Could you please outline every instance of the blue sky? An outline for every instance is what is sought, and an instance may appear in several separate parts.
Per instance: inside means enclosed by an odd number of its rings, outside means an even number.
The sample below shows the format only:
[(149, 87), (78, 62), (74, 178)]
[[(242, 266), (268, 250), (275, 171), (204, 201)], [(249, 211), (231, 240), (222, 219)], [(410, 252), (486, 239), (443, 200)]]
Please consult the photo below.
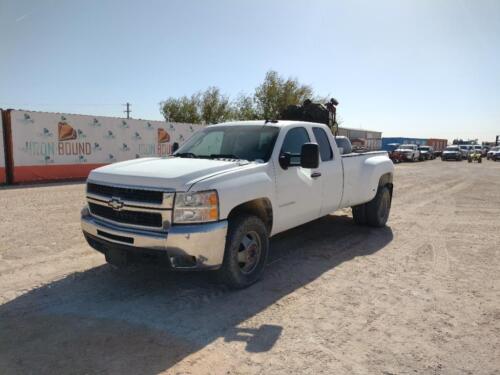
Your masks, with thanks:
[(252, 93), (270, 68), (311, 85), (319, 95), (334, 95), (340, 101), (339, 112), (345, 126), (381, 130), (388, 136), (401, 136), (493, 139), (500, 131), (500, 1), (430, 0), (368, 1), (223, 0), (215, 1), (122, 1), (100, 0), (73, 1), (53, 0), (0, 0), (0, 107), (76, 113), (121, 116), (125, 101), (132, 102), (133, 118), (161, 119), (158, 103), (169, 96), (187, 95), (212, 85), (218, 86), (229, 95), (234, 96), (240, 92)]

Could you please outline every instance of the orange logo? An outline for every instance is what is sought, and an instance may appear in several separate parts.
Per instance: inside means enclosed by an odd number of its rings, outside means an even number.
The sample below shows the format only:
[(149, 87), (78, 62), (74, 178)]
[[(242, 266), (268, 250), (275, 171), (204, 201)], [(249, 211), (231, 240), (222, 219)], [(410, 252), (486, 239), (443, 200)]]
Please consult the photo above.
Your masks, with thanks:
[(158, 143), (168, 143), (170, 140), (170, 136), (168, 132), (162, 128), (158, 128)]
[(77, 138), (77, 133), (75, 129), (70, 125), (66, 122), (62, 121), (58, 123), (58, 137), (59, 141), (64, 141), (73, 140)]

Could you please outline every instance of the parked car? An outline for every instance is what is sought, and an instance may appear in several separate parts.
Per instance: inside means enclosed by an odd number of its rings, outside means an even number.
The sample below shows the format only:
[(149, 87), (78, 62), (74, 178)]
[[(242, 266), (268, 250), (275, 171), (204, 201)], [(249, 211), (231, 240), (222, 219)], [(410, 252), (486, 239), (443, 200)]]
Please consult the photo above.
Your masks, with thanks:
[(398, 147), (394, 152), (399, 153), (405, 161), (418, 161), (420, 158), (420, 151), (418, 150), (418, 146), (414, 144), (403, 144)]
[(263, 273), (267, 260), (270, 237), (328, 214), (340, 208), (351, 207), (355, 223), (383, 228), (388, 218), (392, 197), (394, 164), (388, 159), (386, 150), (351, 154), (350, 145), (344, 144), (341, 153), (329, 128), (325, 124), (291, 121), (244, 121), (209, 126), (197, 132), (169, 158), (141, 158), (108, 165), (92, 170), (88, 178), (86, 192), (87, 204), (81, 211), (82, 230), (89, 245), (104, 254), (109, 263), (121, 265), (136, 259), (167, 263), (173, 270), (204, 269), (217, 270), (221, 279), (231, 287), (242, 288), (256, 282)]
[(424, 145), (423, 146), (419, 146), (418, 148), (420, 152), (420, 156), (421, 160), (431, 160), (435, 159), (434, 150), (432, 146), (428, 146)]
[(481, 145), (472, 145), (471, 149), (471, 153), (473, 152), (475, 153), (479, 153), (482, 157), (484, 152), (484, 147)]
[(441, 157), (442, 161), (451, 160), (461, 161), (463, 160), (462, 153), (459, 147), (460, 146), (449, 146), (445, 148), (445, 149), (442, 153)]
[(401, 162), (404, 161), (403, 154), (402, 154), (398, 152), (394, 152), (399, 148), (400, 144), (398, 143), (389, 143), (391, 144), (387, 144), (386, 148), (390, 159), (392, 160), (392, 162), (396, 164)]
[(462, 156), (462, 159), (467, 159), (468, 155), (472, 148), (472, 145), (458, 145), (459, 148)]
[(494, 151), (493, 152), (490, 156), (490, 159), (494, 161), (496, 161), (500, 160), (500, 148)]
[(498, 151), (500, 151), (500, 146), (494, 146), (496, 147), (492, 147), (487, 153), (486, 156), (487, 160), (490, 160), (492, 158), (493, 154), (494, 154)]

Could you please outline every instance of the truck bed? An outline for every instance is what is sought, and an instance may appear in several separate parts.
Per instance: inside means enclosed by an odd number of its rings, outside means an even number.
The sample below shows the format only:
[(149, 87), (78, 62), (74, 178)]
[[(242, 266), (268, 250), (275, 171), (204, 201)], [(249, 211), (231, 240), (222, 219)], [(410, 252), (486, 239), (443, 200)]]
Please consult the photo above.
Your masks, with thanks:
[[(377, 185), (371, 179), (377, 167), (377, 161), (386, 160), (392, 163), (388, 158), (386, 151), (367, 151), (369, 152), (356, 153), (354, 152), (342, 155), (342, 159), (344, 180), (344, 187), (342, 199), (340, 207), (348, 207), (366, 202), (372, 199), (377, 192), (368, 187)], [(373, 159), (373, 163), (370, 163), (371, 159)]]

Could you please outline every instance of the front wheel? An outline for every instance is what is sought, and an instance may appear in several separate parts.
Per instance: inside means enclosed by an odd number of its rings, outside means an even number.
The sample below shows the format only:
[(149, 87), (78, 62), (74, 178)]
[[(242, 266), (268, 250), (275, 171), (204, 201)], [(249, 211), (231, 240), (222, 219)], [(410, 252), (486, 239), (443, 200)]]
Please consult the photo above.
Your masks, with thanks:
[(243, 214), (234, 217), (230, 219), (223, 263), (222, 267), (218, 271), (221, 279), (227, 285), (233, 288), (238, 289), (244, 288), (256, 282), (261, 276), (264, 270), (267, 260), (269, 245), (268, 233), (265, 225), (262, 220), (255, 216)]
[(354, 222), (359, 225), (363, 225), (367, 224), (366, 209), (366, 204), (363, 204), (351, 207)]

